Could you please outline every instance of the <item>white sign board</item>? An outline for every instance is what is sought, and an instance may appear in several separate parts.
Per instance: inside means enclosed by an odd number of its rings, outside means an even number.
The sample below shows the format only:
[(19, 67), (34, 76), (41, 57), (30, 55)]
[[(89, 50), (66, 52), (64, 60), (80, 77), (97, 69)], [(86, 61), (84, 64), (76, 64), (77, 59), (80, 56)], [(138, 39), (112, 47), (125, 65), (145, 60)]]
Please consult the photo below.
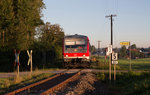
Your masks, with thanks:
[(109, 45), (108, 48), (108, 52), (111, 53), (112, 53), (112, 45)]
[(118, 64), (118, 61), (112, 61), (112, 64)]
[(118, 54), (116, 53), (112, 53), (112, 60), (114, 61), (118, 60)]
[(106, 51), (106, 55), (108, 56), (112, 53), (107, 52)]
[(112, 52), (112, 45), (109, 45), (107, 50), (106, 55), (110, 55)]

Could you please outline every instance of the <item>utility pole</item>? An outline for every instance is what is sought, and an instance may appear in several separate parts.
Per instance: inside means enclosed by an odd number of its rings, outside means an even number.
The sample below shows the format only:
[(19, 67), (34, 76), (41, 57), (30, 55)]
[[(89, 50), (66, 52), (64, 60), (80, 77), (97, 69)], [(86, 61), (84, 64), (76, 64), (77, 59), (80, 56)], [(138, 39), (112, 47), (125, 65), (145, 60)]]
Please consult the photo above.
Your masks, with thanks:
[[(113, 48), (113, 17), (117, 16), (118, 15), (114, 15), (110, 14), (112, 15), (106, 16), (107, 19), (109, 17), (111, 21), (111, 40), (112, 50)], [(112, 58), (112, 54), (111, 52), (110, 58), (109, 62), (110, 60), (109, 65), (109, 80), (111, 80), (111, 70)], [(115, 64), (114, 65), (115, 67)]]
[(100, 55), (100, 42), (102, 42), (98, 40), (98, 58)]

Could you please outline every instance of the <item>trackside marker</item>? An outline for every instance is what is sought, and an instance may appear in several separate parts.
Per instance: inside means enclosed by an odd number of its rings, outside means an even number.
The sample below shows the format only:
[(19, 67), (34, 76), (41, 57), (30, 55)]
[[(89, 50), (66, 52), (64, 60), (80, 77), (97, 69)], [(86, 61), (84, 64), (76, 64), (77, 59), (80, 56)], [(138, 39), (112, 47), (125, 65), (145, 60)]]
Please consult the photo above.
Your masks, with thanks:
[(28, 64), (27, 65), (31, 64), (30, 65), (30, 73), (32, 73), (32, 49), (29, 53), (29, 50), (27, 50), (27, 53), (29, 57)]
[(16, 50), (14, 50), (15, 58), (14, 66), (16, 66), (17, 63), (17, 78), (19, 78), (19, 68), (20, 64), (19, 59), (20, 52), (19, 49), (17, 53)]

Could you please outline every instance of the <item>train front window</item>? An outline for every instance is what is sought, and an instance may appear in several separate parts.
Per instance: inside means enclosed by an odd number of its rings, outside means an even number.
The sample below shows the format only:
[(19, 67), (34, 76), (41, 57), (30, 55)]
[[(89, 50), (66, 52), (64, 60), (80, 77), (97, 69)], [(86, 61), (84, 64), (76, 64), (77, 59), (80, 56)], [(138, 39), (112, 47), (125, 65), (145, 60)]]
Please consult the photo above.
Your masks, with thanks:
[(70, 40), (69, 42), (65, 42), (65, 48), (64, 46), (65, 50), (64, 49), (65, 53), (86, 53), (87, 51), (87, 46), (86, 41), (73, 41), (71, 42)]

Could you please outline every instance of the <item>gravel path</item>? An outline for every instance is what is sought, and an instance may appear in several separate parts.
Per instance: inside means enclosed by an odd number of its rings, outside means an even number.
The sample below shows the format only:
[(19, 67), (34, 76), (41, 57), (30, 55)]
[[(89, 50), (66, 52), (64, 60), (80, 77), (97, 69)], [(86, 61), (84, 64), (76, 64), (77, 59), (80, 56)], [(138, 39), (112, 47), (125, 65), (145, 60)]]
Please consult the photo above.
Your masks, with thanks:
[(79, 79), (76, 80), (67, 84), (66, 87), (65, 87), (58, 91), (50, 95), (111, 95), (108, 91), (107, 89), (108, 88), (103, 85), (102, 84), (102, 83), (97, 80), (95, 74), (91, 73), (84, 73), (80, 75)]

